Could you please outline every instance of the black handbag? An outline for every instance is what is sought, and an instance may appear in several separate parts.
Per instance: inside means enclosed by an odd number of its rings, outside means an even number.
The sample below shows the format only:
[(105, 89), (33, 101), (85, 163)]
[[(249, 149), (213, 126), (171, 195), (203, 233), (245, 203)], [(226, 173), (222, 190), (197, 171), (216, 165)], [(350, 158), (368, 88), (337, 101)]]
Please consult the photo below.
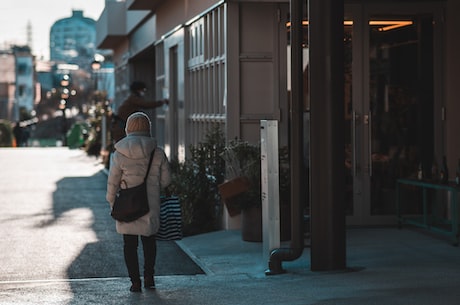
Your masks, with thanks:
[(116, 220), (124, 222), (131, 222), (145, 215), (149, 212), (149, 207), (147, 191), (147, 178), (149, 173), (153, 158), (155, 150), (153, 150), (150, 156), (149, 164), (147, 170), (143, 183), (137, 186), (129, 188), (120, 188), (116, 195), (114, 204), (111, 212), (111, 216)]

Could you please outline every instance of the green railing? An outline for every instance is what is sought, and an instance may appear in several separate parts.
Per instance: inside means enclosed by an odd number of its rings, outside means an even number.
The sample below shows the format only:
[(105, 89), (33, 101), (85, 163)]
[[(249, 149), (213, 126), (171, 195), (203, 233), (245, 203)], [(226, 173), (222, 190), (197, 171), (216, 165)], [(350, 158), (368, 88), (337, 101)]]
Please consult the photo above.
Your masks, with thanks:
[[(408, 179), (398, 179), (396, 185), (397, 203), (397, 215), (400, 228), (404, 224), (409, 224), (424, 228), (428, 230), (444, 234), (451, 238), (453, 245), (458, 246), (459, 242), (459, 234), (458, 195), (460, 188), (453, 183), (443, 184), (429, 181)], [(401, 192), (403, 188), (418, 189), (422, 191), (422, 210), (416, 213), (408, 214), (403, 213), (402, 209), (407, 202), (402, 202), (401, 197)], [(421, 198), (413, 196), (409, 199), (413, 203)], [(444, 202), (446, 206), (441, 206)]]

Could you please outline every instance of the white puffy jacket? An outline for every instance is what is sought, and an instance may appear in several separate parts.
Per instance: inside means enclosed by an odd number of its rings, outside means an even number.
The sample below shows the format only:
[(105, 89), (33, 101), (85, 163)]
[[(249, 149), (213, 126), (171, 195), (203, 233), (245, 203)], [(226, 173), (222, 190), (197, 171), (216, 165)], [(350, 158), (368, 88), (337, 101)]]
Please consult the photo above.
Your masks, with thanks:
[(116, 151), (112, 154), (108, 179), (106, 198), (112, 208), (116, 194), (120, 186), (121, 181), (124, 180), (128, 187), (136, 186), (142, 183), (146, 172), (151, 152), (155, 147), (155, 152), (147, 181), (147, 187), (150, 211), (149, 213), (134, 221), (128, 223), (116, 221), (116, 229), (118, 233), (123, 234), (141, 235), (148, 236), (155, 234), (159, 230), (160, 198), (160, 189), (169, 186), (171, 179), (170, 170), (168, 160), (163, 150), (156, 146), (156, 141), (145, 133), (135, 132), (130, 134), (115, 144)]

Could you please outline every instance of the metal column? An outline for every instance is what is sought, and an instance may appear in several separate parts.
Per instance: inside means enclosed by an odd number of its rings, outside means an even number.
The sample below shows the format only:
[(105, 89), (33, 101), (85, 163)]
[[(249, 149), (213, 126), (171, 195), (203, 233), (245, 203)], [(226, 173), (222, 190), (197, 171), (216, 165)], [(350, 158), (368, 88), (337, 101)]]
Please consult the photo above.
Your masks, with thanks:
[(309, 0), (309, 33), (310, 63), (309, 72), (311, 111), (311, 129), (310, 133), (311, 165), (311, 270), (316, 271), (337, 270), (346, 268), (346, 222), (344, 203), (344, 185), (345, 181), (344, 158), (344, 56), (343, 34), (344, 0)]
[(285, 272), (282, 267), (282, 261), (291, 261), (300, 257), (304, 249), (303, 241), (304, 237), (303, 232), (303, 207), (306, 201), (306, 197), (304, 189), (305, 178), (305, 168), (303, 162), (303, 98), (302, 47), (302, 16), (304, 0), (292, 0), (290, 5), (291, 31), (291, 93), (290, 122), (290, 145), (289, 143), (290, 155), (291, 211), (291, 242), (289, 248), (281, 248), (275, 249), (271, 252), (268, 264), (269, 268), (265, 272), (266, 275), (275, 275)]

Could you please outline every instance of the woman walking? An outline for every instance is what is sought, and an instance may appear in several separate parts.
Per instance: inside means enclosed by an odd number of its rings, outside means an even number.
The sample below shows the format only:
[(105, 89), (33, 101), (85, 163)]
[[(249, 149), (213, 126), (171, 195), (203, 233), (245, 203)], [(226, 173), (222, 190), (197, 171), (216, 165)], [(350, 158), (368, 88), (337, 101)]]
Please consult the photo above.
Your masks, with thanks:
[(106, 198), (112, 208), (118, 190), (122, 182), (124, 187), (133, 187), (142, 183), (148, 166), (150, 155), (154, 151), (153, 160), (147, 180), (147, 189), (150, 212), (133, 222), (124, 222), (116, 221), (116, 229), (118, 233), (123, 234), (124, 248), (124, 258), (132, 285), (129, 291), (136, 292), (141, 292), (141, 283), (137, 250), (140, 238), (142, 242), (144, 261), (144, 288), (155, 289), (154, 275), (156, 252), (156, 236), (160, 223), (159, 217), (160, 213), (160, 190), (168, 186), (171, 179), (168, 160), (163, 150), (156, 145), (156, 140), (150, 136), (151, 122), (147, 115), (141, 112), (135, 112), (128, 117), (125, 129), (127, 136), (115, 144), (115, 151), (112, 156), (107, 185)]

